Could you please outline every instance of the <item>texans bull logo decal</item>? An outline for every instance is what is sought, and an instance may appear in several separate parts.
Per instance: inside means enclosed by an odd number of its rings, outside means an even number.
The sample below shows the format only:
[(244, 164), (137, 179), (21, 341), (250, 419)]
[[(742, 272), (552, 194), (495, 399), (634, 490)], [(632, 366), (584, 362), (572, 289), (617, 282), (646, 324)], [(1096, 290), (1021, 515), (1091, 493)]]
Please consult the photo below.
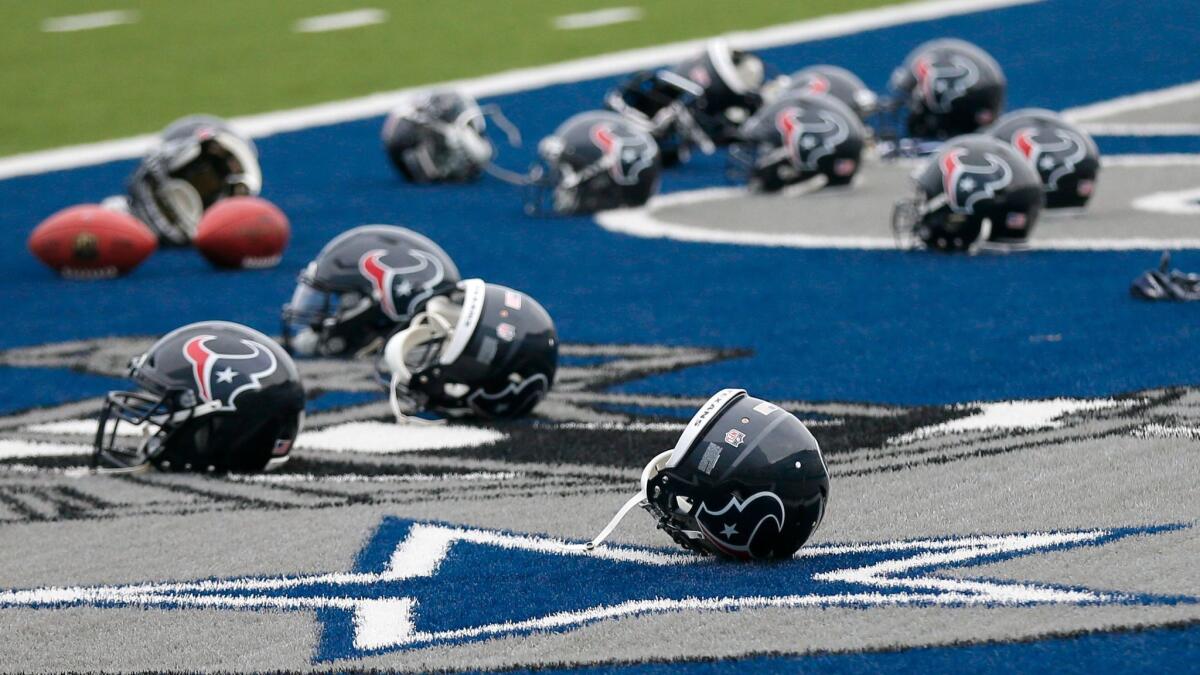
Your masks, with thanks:
[(767, 542), (784, 529), (785, 515), (783, 503), (777, 495), (771, 492), (765, 491), (753, 494), (743, 502), (733, 496), (726, 505), (716, 511), (710, 510), (706, 503), (702, 503), (697, 511), (696, 518), (702, 532), (716, 546), (729, 555), (746, 559), (757, 557), (754, 550), (756, 540), (761, 534)]
[(824, 110), (815, 110), (809, 111), (800, 107), (786, 107), (778, 112), (775, 120), (776, 128), (782, 136), (784, 144), (793, 165), (798, 169), (817, 170), (819, 160), (836, 152), (837, 146), (849, 137), (849, 126), (836, 115)]
[[(382, 260), (389, 252), (383, 249), (374, 249), (364, 253), (359, 262), (359, 271), (372, 285), (373, 293), (385, 315), (394, 321), (403, 321), (411, 318), (421, 303), (433, 294), (433, 289), (444, 280), (444, 269), (440, 260), (424, 251), (413, 249), (408, 253), (417, 260), (415, 264), (405, 267), (392, 267)], [(415, 287), (413, 280), (427, 270), (432, 271), (427, 279), (420, 283), (419, 288), (421, 292), (414, 294)]]
[(958, 56), (951, 56), (948, 60), (936, 62), (928, 57), (921, 57), (914, 62), (913, 71), (919, 85), (922, 97), (931, 111), (944, 113), (949, 112), (955, 100), (963, 96), (969, 88), (979, 80), (979, 71), (975, 64), (968, 59)]
[(199, 335), (188, 340), (183, 346), (183, 355), (192, 366), (192, 372), (200, 398), (204, 401), (221, 401), (225, 410), (236, 410), (235, 401), (242, 392), (262, 389), (261, 380), (275, 372), (278, 364), (276, 357), (270, 349), (256, 341), (243, 339), (238, 341), (248, 349), (250, 353), (230, 354), (216, 351), (208, 345), (219, 338), (212, 335)]
[(1011, 167), (1002, 159), (989, 153), (983, 153), (986, 165), (976, 165), (965, 163), (964, 158), (969, 152), (964, 148), (955, 148), (945, 153), (940, 160), (944, 190), (950, 207), (955, 212), (971, 214), (978, 200), (992, 198), (998, 190), (1010, 185), (1013, 174)]
[(1076, 135), (1064, 129), (1025, 127), (1017, 130), (1012, 137), (1013, 146), (1032, 162), (1037, 169), (1047, 190), (1056, 190), (1060, 179), (1072, 173), (1077, 165), (1087, 156), (1087, 150), (1083, 140)]
[(643, 134), (620, 129), (609, 124), (596, 124), (590, 131), (591, 140), (603, 153), (603, 164), (608, 166), (610, 174), (615, 182), (621, 185), (635, 185), (641, 173), (653, 165), (656, 149), (651, 139)]

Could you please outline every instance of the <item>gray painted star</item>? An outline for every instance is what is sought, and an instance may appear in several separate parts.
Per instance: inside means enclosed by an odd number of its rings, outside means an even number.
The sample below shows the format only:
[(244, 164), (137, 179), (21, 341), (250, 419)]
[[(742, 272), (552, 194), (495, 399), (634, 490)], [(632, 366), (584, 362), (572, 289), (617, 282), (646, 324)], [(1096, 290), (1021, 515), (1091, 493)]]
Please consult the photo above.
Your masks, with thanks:
[(817, 142), (816, 138), (812, 136), (804, 136), (799, 144), (806, 149), (810, 149), (816, 146)]
[(721, 532), (722, 536), (727, 537), (731, 537), (737, 534), (736, 528), (734, 524), (727, 524), (722, 528)]
[(1055, 163), (1054, 159), (1050, 156), (1046, 155), (1039, 160), (1039, 164), (1042, 169), (1051, 169), (1054, 167)]
[(217, 372), (217, 383), (232, 383), (234, 379), (238, 374), (238, 372), (227, 366), (224, 370)]
[(972, 190), (976, 187), (976, 183), (974, 179), (969, 177), (966, 177), (961, 180), (960, 184), (963, 189), (968, 191)]
[(397, 286), (396, 290), (398, 294), (403, 295), (407, 295), (411, 293), (413, 289), (412, 283), (407, 279), (403, 279)]

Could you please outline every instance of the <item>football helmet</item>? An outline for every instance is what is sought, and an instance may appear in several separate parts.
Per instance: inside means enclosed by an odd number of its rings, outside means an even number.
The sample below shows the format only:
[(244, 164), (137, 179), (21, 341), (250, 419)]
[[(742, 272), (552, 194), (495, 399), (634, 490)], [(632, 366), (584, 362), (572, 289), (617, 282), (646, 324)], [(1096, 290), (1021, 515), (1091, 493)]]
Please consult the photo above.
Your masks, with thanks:
[(696, 120), (692, 112), (695, 101), (704, 95), (704, 89), (695, 83), (669, 70), (637, 72), (608, 93), (605, 100), (606, 107), (626, 117), (649, 131), (658, 145), (663, 166), (673, 166), (689, 159), (693, 148), (697, 148), (706, 155), (715, 152), (715, 145)]
[(893, 72), (889, 83), (895, 98), (893, 106), (907, 109), (907, 127), (909, 136), (916, 138), (934, 138), (943, 139), (973, 132), (995, 121), (1004, 107), (1007, 83), (1000, 66), (988, 53), (973, 44), (957, 39), (939, 39), (924, 43), (911, 52), (902, 65)]
[(703, 93), (688, 103), (695, 119), (708, 138), (718, 145), (725, 145), (734, 141), (739, 127), (761, 104), (760, 90), (764, 81), (764, 64), (758, 56), (746, 51), (733, 49), (723, 40), (715, 40), (708, 43), (704, 52), (673, 67), (671, 71), (695, 84)]
[(108, 392), (95, 437), (92, 467), (107, 470), (133, 470), (149, 465), (169, 471), (250, 472), (273, 468), (285, 462), (303, 423), (305, 392), (295, 365), (286, 352), (270, 338), (243, 325), (220, 321), (207, 321), (184, 326), (159, 339), (146, 352), (130, 361), (129, 374), (137, 390)]
[(744, 123), (739, 133), (739, 142), (730, 149), (730, 158), (736, 165), (740, 164), (748, 174), (748, 181), (752, 189), (769, 192), (820, 176), (831, 186), (848, 184), (858, 170), (866, 134), (862, 123), (851, 109), (833, 96), (792, 93), (763, 107)]
[(380, 363), (381, 375), (389, 387), (391, 405), (399, 421), (414, 413), (431, 413), (448, 417), (471, 415), (484, 418), (515, 418), (529, 413), (552, 387), (557, 369), (558, 341), (553, 320), (541, 305), (524, 293), (476, 279), (462, 281), (454, 294), (432, 298), (409, 326), (389, 338)]
[(606, 209), (643, 205), (658, 190), (660, 179), (660, 157), (656, 142), (645, 129), (616, 113), (608, 111), (593, 111), (575, 114), (539, 143), (538, 151), (541, 164), (535, 166), (530, 175), (531, 192), (526, 201), (527, 212), (539, 213), (548, 209), (559, 214), (589, 213)]
[(789, 94), (796, 93), (811, 95), (823, 94), (834, 97), (853, 110), (860, 120), (865, 121), (877, 111), (878, 97), (852, 72), (842, 67), (822, 64), (804, 68), (790, 75), (777, 78), (763, 88), (764, 99), (768, 102), (772, 102)]
[(237, 195), (259, 195), (262, 185), (262, 176), (256, 148), (250, 140), (237, 132), (221, 119), (207, 115), (193, 115), (178, 120), (164, 129), (158, 142), (144, 157), (128, 182), (128, 211), (154, 230), (164, 245), (185, 245), (189, 243), (205, 210), (222, 198)]
[(300, 275), (290, 302), (282, 309), (283, 343), (288, 352), (300, 356), (349, 356), (370, 353), (381, 347), (385, 338), (397, 329), (405, 327), (433, 296), (453, 290), (460, 279), (457, 267), (445, 251), (427, 237), (406, 228), (388, 225), (366, 225), (349, 230), (329, 241)]
[(412, 97), (393, 110), (386, 118), (382, 131), (383, 144), (392, 163), (406, 180), (416, 183), (461, 182), (474, 180), (489, 166), (496, 152), (494, 145), (486, 135), (486, 116), (491, 115), (508, 135), (510, 143), (517, 145), (520, 141), (519, 133), (495, 106), (480, 107), (470, 95), (456, 91), (435, 91)]
[(1040, 175), (1045, 190), (1046, 208), (1079, 208), (1085, 206), (1093, 193), (1100, 166), (1099, 150), (1090, 135), (1052, 111), (1040, 109), (1022, 109), (1005, 114), (985, 132), (1013, 146), (1032, 163)]
[(937, 154), (913, 175), (916, 191), (914, 198), (897, 202), (893, 212), (893, 230), (901, 247), (921, 246), (942, 251), (963, 251), (985, 246), (1012, 248), (1026, 243), (1036, 223), (1043, 201), (1041, 181), (1032, 165), (1011, 146), (987, 135), (978, 134), (959, 137), (946, 142)]
[(804, 424), (792, 414), (741, 389), (724, 389), (710, 398), (693, 416), (673, 448), (658, 455), (643, 469), (640, 488), (595, 539), (584, 546), (589, 550), (602, 542), (630, 510), (639, 505), (649, 511), (662, 529), (684, 548), (700, 553), (742, 560), (789, 558), (810, 538), (822, 522), (829, 497), (829, 476), (819, 445)]

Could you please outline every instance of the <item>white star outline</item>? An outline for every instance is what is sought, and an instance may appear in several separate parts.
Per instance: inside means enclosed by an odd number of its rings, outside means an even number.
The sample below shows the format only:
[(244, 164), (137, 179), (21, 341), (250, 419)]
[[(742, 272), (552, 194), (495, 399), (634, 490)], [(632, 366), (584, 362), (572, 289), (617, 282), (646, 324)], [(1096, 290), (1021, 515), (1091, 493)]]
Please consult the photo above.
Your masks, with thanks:
[[(982, 563), (997, 555), (1031, 553), (1069, 546), (1096, 545), (1117, 534), (1109, 530), (1040, 532), (939, 539), (919, 539), (860, 544), (828, 544), (805, 547), (796, 555), (799, 560), (859, 553), (888, 552), (900, 555), (874, 564), (842, 568), (814, 574), (812, 580), (862, 585), (863, 592), (849, 593), (636, 600), (550, 614), (529, 619), (438, 631), (418, 631), (416, 625), (418, 602), (412, 597), (363, 598), (333, 595), (312, 597), (245, 595), (247, 591), (275, 591), (309, 584), (342, 585), (386, 583), (436, 575), (454, 544), (468, 543), (567, 556), (584, 556), (656, 566), (715, 564), (712, 559), (637, 547), (603, 545), (587, 553), (580, 545), (552, 538), (429, 523), (414, 523), (393, 551), (384, 571), (212, 580), (87, 587), (48, 587), (36, 589), (0, 591), (0, 607), (56, 607), (86, 604), (184, 608), (305, 610), (334, 609), (350, 611), (354, 631), (353, 646), (360, 651), (373, 651), (577, 627), (594, 622), (650, 613), (686, 611), (725, 611), (756, 608), (855, 607), (932, 605), (949, 606), (1136, 603), (1134, 595), (995, 580), (949, 578), (935, 575), (941, 567)], [(926, 572), (910, 576), (899, 576), (921, 569)]]

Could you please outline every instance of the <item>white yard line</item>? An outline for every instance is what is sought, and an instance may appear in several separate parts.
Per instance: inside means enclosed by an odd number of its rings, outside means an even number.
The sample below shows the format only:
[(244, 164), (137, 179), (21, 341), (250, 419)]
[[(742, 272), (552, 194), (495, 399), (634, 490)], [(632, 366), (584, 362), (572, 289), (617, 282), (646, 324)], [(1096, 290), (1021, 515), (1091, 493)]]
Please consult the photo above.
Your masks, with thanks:
[(100, 12), (49, 18), (42, 21), (41, 30), (48, 33), (69, 32), (81, 31), (134, 23), (138, 21), (140, 17), (138, 12), (130, 10), (114, 10)]
[(297, 20), (293, 27), (293, 32), (304, 33), (326, 32), (349, 29), (384, 23), (389, 16), (387, 11), (373, 8), (366, 8), (346, 12), (309, 17)]
[(1119, 114), (1188, 100), (1200, 97), (1200, 80), (1189, 83), (1120, 97), (1088, 105), (1073, 108), (1063, 111), (1063, 117), (1077, 123), (1097, 120)]
[(1093, 136), (1132, 136), (1143, 137), (1200, 135), (1200, 123), (1125, 123), (1085, 122), (1080, 124), (1081, 128)]
[[(288, 110), (231, 119), (233, 125), (254, 138), (382, 115), (413, 92), (433, 88), (459, 88), (476, 97), (504, 94), (613, 75), (669, 64), (686, 58), (702, 48), (707, 40), (700, 39), (614, 53), (554, 64), (503, 72), (486, 76), (421, 86)], [(757, 49), (799, 43), (950, 16), (974, 13), (998, 8), (1035, 3), (1042, 0), (930, 0), (836, 15), (727, 35), (728, 42), (736, 48)], [(140, 156), (155, 138), (151, 134), (128, 138), (40, 151), (0, 158), (0, 179), (79, 167)]]
[(561, 30), (576, 30), (610, 25), (640, 20), (644, 14), (643, 9), (636, 7), (617, 7), (589, 12), (563, 15), (555, 18), (552, 22), (555, 28)]

